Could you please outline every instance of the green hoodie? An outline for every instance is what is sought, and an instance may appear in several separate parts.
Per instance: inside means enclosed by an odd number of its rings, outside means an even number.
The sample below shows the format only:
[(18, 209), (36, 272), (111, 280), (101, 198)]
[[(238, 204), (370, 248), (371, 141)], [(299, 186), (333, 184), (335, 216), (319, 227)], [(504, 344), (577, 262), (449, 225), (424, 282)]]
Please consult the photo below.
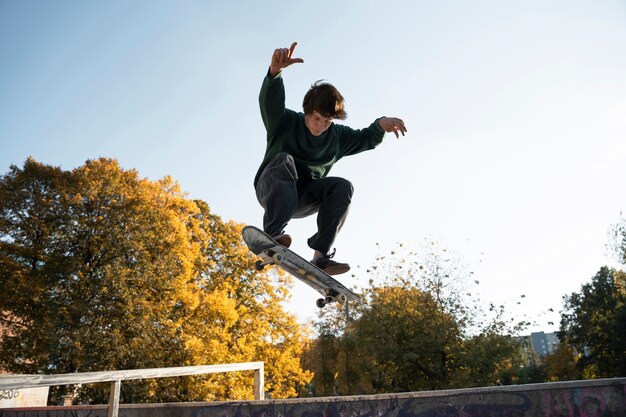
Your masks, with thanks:
[(305, 125), (304, 113), (295, 111), (285, 108), (285, 93), (283, 80), (280, 72), (274, 79), (268, 75), (264, 79), (259, 98), (261, 115), (267, 132), (267, 145), (265, 155), (254, 181), (255, 186), (261, 173), (267, 164), (279, 153), (285, 152), (291, 155), (294, 159), (299, 178), (318, 179), (327, 176), (334, 163), (345, 156), (354, 154), (373, 149), (381, 143), (385, 132), (380, 126), (377, 118), (368, 128), (356, 130), (343, 125), (338, 125), (334, 123), (320, 136), (313, 136)]

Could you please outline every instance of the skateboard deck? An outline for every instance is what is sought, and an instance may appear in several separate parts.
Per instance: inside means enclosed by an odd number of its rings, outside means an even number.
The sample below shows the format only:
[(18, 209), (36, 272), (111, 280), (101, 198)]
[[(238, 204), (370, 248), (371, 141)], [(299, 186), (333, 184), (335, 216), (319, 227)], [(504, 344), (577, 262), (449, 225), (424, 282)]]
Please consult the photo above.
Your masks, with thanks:
[(245, 226), (242, 232), (243, 239), (251, 251), (262, 258), (255, 263), (256, 270), (261, 270), (267, 265), (275, 265), (302, 281), (320, 293), (324, 297), (317, 300), (316, 305), (321, 308), (330, 303), (335, 302), (342, 304), (349, 300), (353, 301), (359, 299), (354, 293), (329, 275), (289, 249), (278, 243), (263, 231), (253, 226)]

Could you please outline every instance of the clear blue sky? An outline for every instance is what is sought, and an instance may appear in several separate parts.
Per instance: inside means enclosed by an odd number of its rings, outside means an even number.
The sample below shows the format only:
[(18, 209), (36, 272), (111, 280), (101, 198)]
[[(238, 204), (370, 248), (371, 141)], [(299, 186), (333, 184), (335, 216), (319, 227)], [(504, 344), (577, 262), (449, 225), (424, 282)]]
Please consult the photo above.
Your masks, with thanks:
[[(366, 267), (377, 255), (376, 242), (390, 251), (398, 241), (412, 246), (431, 236), (460, 252), (481, 282), (484, 302), (507, 303), (526, 315), (561, 307), (561, 297), (576, 290), (610, 260), (606, 255), (607, 229), (626, 207), (626, 1), (533, 0), (529, 1), (263, 1), (38, 1), (0, 0), (0, 172), (7, 172), (11, 164), (21, 165), (29, 155), (41, 162), (70, 169), (99, 156), (113, 157), (151, 180), (171, 175), (191, 197), (206, 200), (217, 215), (240, 222), (260, 225), (262, 214), (253, 194), (252, 180), (264, 151), (264, 131), (258, 111), (257, 94), (274, 48), (300, 42), (295, 53), (306, 61), (285, 71), (288, 106), (297, 110), (310, 83), (323, 77), (336, 85), (347, 99), (348, 125), (359, 129), (381, 115), (403, 117), (410, 132), (400, 141), (389, 135), (377, 150), (342, 160), (331, 172), (353, 181), (356, 192), (350, 217), (336, 244), (338, 259)], [(314, 292), (297, 282), (293, 307), (302, 318), (315, 315)], [(296, 239), (294, 249), (309, 256), (304, 240), (314, 232), (314, 219), (294, 221), (289, 230)], [(559, 316), (543, 316), (537, 330), (553, 330), (544, 322)], [(519, 294), (526, 294), (523, 307), (514, 307)], [(359, 272), (359, 284), (368, 278)]]

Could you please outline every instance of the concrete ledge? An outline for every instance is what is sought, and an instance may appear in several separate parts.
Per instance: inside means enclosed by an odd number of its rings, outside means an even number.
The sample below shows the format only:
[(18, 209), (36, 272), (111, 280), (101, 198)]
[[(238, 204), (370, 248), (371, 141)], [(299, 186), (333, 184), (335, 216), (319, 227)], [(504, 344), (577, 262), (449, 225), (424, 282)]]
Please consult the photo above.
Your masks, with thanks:
[[(363, 396), (309, 398), (281, 400), (219, 402), (148, 404), (121, 405), (119, 415), (123, 417), (309, 417), (626, 417), (626, 378), (594, 380), (512, 386), (417, 392)], [(0, 409), (0, 417), (105, 417), (108, 409), (104, 406), (85, 406)]]

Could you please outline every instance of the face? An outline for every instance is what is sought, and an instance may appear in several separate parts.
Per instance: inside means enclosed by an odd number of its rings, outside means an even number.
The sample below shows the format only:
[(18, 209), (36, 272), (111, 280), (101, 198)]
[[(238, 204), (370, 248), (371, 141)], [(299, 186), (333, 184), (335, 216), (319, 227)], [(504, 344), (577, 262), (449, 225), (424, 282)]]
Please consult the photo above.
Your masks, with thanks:
[(313, 136), (319, 136), (325, 132), (329, 128), (332, 123), (333, 119), (328, 117), (325, 117), (316, 111), (314, 111), (310, 114), (305, 114), (305, 124)]

